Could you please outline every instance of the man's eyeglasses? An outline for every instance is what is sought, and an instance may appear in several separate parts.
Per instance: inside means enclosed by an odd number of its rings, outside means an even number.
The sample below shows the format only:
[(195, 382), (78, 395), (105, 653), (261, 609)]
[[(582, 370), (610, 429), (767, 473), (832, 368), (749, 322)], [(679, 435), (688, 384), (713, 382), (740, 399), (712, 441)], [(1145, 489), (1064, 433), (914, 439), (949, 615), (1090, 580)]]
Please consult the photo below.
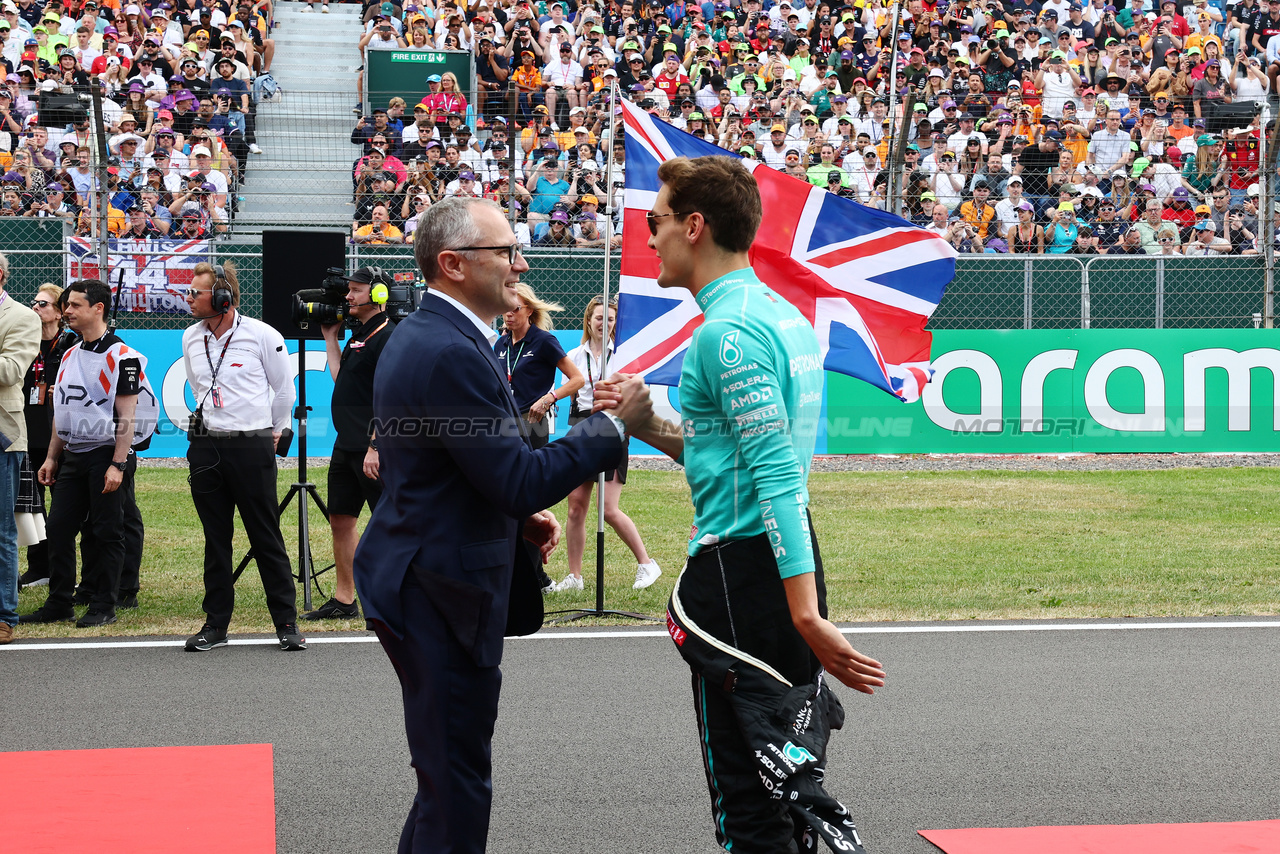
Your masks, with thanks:
[(52, 303), (50, 301), (46, 300), (37, 299), (32, 302), (32, 307), (37, 308), (43, 308), (48, 307)]
[(655, 214), (651, 211), (646, 212), (646, 222), (651, 236), (656, 236), (658, 224), (656, 220), (667, 217), (679, 217), (688, 216), (691, 212), (674, 212), (663, 214)]
[(518, 257), (522, 254), (519, 242), (508, 245), (498, 246), (474, 246), (458, 247), (453, 251), (478, 251), (487, 250), (497, 252), (506, 253), (509, 265), (514, 266)]
[(1173, 243), (1173, 238), (1167, 237), (1163, 237), (1159, 238), (1159, 243)]

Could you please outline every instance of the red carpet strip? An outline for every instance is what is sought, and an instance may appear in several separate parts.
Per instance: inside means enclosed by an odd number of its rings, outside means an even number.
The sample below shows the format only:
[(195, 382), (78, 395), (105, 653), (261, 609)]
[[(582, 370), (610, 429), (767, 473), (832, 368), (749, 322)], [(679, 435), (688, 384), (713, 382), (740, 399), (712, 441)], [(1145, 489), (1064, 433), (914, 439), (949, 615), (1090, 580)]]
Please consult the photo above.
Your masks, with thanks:
[(28, 854), (91, 852), (96, 854), (169, 854), (232, 852), (236, 854), (275, 854), (276, 843), (272, 748), (270, 744), (213, 746), (19, 752), (0, 753), (0, 766), (8, 783), (0, 810), (4, 817), (0, 849)]
[(1280, 850), (1280, 820), (1249, 822), (1027, 827), (1023, 828), (982, 828), (939, 830), (920, 830), (920, 834), (947, 854), (1277, 854)]

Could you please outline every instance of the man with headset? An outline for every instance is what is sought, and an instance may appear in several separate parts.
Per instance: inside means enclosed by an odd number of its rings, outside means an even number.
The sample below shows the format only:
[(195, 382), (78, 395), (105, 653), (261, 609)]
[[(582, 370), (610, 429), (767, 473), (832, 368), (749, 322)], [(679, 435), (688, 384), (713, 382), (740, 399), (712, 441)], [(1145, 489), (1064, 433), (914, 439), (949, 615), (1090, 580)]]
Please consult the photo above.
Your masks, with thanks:
[(372, 513), (382, 494), (376, 438), (372, 432), (374, 375), (379, 357), (395, 326), (384, 310), (393, 281), (390, 275), (377, 266), (358, 268), (348, 279), (348, 316), (355, 321), (355, 329), (345, 347), (339, 350), (342, 323), (322, 325), (328, 365), (335, 382), (330, 409), (337, 434), (328, 473), (328, 510), (333, 542), (336, 582), (333, 596), (321, 607), (303, 616), (309, 620), (359, 617), (353, 577), (353, 560), (358, 540), (357, 519), (366, 501)]
[(203, 628), (185, 642), (187, 651), (207, 651), (227, 644), (227, 632), (234, 605), (232, 546), (234, 514), (238, 508), (258, 567), (281, 649), (306, 650), (306, 640), (298, 631), (294, 579), (278, 521), (275, 451), (282, 432), (287, 428), (295, 395), (291, 368), (282, 335), (267, 324), (238, 313), (239, 291), (235, 268), (229, 263), (216, 267), (201, 262), (194, 269), (186, 300), (197, 323), (183, 332), (183, 365), (197, 405), (189, 426), (189, 480), (193, 501), (202, 524), (205, 542), (203, 609), (207, 616)]

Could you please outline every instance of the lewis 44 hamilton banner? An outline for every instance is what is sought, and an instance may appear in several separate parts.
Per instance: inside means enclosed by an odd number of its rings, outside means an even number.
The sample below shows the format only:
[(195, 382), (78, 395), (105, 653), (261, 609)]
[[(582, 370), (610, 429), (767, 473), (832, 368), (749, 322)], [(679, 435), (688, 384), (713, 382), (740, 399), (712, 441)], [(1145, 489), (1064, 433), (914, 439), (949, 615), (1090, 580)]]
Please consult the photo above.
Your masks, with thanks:
[(108, 282), (114, 292), (123, 270), (123, 290), (120, 300), (120, 312), (140, 313), (189, 314), (185, 296), (197, 263), (209, 260), (209, 242), (205, 240), (188, 240), (163, 238), (147, 240), (112, 238), (108, 241), (110, 270), (103, 270), (96, 243), (82, 237), (68, 237), (67, 242), (67, 282), (82, 279), (98, 279)]
[[(855, 377), (908, 402), (918, 399), (930, 376), (929, 355), (932, 336), (924, 327), (955, 273), (956, 251), (944, 240), (896, 216), (835, 195), (750, 159), (743, 160), (756, 179), (762, 196), (763, 223), (750, 252), (751, 264), (762, 281), (800, 310), (813, 325), (822, 346), (825, 369)], [(685, 291), (657, 287), (658, 259), (648, 247), (646, 217), (661, 186), (656, 174), (661, 161), (680, 156), (736, 155), (684, 132), (624, 101), (622, 106), (626, 135), (626, 186), (616, 355), (612, 363), (622, 372), (644, 374), (651, 384), (676, 385), (692, 331), (703, 319), (695, 300)]]

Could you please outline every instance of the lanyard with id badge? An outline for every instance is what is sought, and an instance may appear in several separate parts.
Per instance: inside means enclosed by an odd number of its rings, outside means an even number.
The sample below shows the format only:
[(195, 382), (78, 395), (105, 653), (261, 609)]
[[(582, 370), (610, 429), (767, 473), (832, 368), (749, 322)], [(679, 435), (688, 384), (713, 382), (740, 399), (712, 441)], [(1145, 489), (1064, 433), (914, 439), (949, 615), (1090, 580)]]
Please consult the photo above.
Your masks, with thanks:
[[(223, 346), (216, 366), (213, 362), (209, 347), (209, 336), (206, 332), (204, 339), (204, 347), (211, 374), (210, 379), (210, 386), (206, 396), (215, 409), (222, 409), (224, 401), (221, 389), (218, 383), (218, 375), (223, 364), (230, 344), (238, 328), (241, 318), (237, 316), (236, 323)], [(204, 422), (202, 401), (191, 417), (189, 433), (193, 435), (204, 435), (208, 432)]]

